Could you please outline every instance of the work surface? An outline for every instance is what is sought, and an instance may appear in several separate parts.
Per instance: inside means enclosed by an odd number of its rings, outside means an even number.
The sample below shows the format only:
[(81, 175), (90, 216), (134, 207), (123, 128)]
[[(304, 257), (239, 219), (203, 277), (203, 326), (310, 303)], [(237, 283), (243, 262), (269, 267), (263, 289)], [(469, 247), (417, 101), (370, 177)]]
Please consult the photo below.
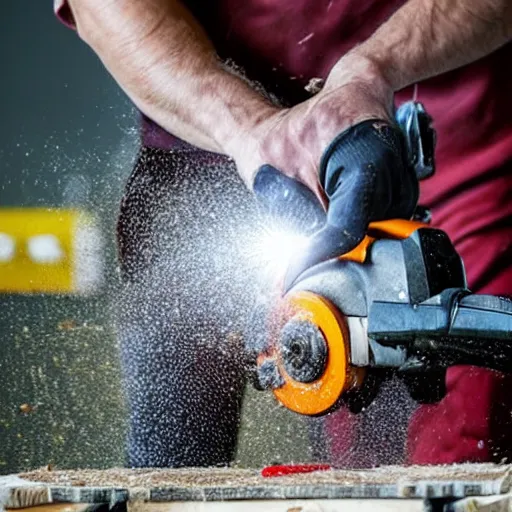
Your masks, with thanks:
[(369, 470), (334, 470), (272, 478), (263, 478), (258, 470), (222, 469), (185, 469), (181, 470), (129, 469), (50, 471), (44, 469), (13, 476), (0, 477), (0, 503), (9, 508), (19, 508), (57, 502), (90, 503), (116, 503), (129, 501), (148, 502), (307, 499), (375, 498), (407, 498), (411, 499), (480, 496), (503, 494), (510, 491), (512, 470), (509, 465), (473, 464), (421, 467), (385, 467)]

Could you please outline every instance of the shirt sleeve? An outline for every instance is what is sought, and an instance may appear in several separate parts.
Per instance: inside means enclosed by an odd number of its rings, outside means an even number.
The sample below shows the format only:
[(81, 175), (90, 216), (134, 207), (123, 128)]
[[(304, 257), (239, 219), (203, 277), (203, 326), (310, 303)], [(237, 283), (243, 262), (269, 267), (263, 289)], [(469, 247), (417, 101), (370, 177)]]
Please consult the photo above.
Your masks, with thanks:
[(67, 1), (68, 0), (54, 0), (54, 9), (55, 13), (60, 21), (70, 28), (76, 29), (76, 27), (72, 12)]

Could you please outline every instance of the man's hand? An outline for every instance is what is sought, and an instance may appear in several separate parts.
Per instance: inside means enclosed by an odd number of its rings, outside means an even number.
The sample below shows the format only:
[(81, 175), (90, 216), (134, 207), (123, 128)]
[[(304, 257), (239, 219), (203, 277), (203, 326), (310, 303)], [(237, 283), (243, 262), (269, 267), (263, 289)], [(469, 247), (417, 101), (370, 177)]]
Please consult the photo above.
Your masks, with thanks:
[[(241, 143), (232, 150), (242, 176), (273, 216), (289, 220), (286, 225), (295, 226), (295, 219), (302, 222), (303, 232), (316, 231), (304, 253), (295, 258), (286, 276), (285, 289), (289, 288), (300, 274), (311, 266), (350, 251), (364, 238), (369, 222), (391, 218), (411, 218), (418, 198), (418, 185), (414, 169), (409, 164), (404, 137), (392, 118), (392, 105), (393, 91), (372, 66), (363, 59), (355, 61), (348, 57), (342, 67), (343, 73), (328, 79), (324, 90), (308, 101), (288, 110), (278, 111), (266, 119), (247, 136), (248, 146)], [(326, 214), (319, 215), (320, 203), (327, 209)]]
[(378, 119), (392, 123), (393, 99), (393, 91), (372, 66), (362, 58), (356, 61), (348, 58), (342, 72), (335, 77), (329, 77), (323, 90), (311, 99), (290, 109), (277, 109), (248, 130), (234, 139), (227, 149), (235, 160), (240, 173), (248, 187), (252, 188), (254, 177), (261, 165), (270, 165), (287, 176), (304, 184), (313, 191), (320, 202), (326, 207), (328, 202), (318, 177), (320, 160), (325, 150), (337, 136), (351, 126), (368, 119)]

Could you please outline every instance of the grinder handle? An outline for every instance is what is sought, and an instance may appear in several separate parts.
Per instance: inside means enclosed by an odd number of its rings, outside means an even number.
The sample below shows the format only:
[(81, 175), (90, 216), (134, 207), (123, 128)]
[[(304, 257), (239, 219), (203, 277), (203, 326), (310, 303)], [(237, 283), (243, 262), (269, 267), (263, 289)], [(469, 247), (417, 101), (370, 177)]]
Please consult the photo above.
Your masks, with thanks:
[(421, 103), (414, 101), (403, 103), (396, 111), (395, 118), (404, 135), (406, 142), (409, 161), (409, 165), (414, 168), (418, 180), (422, 180), (432, 176), (435, 172), (435, 162), (434, 158), (436, 141), (436, 133), (432, 126), (432, 119), (425, 110)]

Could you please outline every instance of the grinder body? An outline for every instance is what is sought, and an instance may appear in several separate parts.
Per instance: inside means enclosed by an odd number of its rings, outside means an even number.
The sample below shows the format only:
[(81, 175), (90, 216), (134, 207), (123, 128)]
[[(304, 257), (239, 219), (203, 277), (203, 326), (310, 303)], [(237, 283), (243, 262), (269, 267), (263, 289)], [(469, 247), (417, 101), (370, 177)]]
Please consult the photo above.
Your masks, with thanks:
[(402, 377), (414, 399), (423, 403), (437, 402), (445, 395), (444, 378), (447, 366), (458, 364), (471, 364), (506, 371), (512, 367), (512, 302), (496, 297), (472, 294), (468, 291), (463, 264), (447, 235), (420, 222), (396, 220), (370, 224), (367, 236), (359, 246), (349, 253), (310, 268), (286, 295), (273, 314), (266, 345), (257, 358), (258, 385), (262, 388), (270, 388), (281, 403), (295, 412), (308, 415), (322, 415), (345, 403), (355, 412), (368, 405), (375, 396), (381, 381), (394, 374)]

